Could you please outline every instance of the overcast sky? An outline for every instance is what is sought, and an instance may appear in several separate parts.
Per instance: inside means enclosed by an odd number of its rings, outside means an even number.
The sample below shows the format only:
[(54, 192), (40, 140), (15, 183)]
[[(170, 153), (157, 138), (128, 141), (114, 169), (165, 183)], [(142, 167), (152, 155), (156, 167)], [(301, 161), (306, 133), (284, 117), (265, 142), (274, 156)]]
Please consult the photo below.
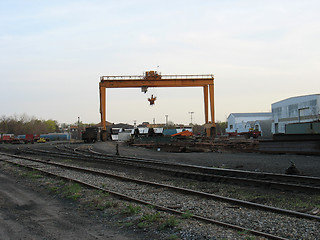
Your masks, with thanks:
[[(181, 0), (160, 1), (144, 0), (78, 0), (72, 1), (0, 0), (0, 115), (26, 114), (43, 119), (53, 119), (59, 122), (76, 123), (78, 116), (84, 122), (100, 122), (98, 84), (102, 75), (142, 75), (144, 71), (158, 69), (163, 74), (215, 74), (215, 106), (216, 120), (225, 121), (231, 112), (261, 112), (270, 111), (272, 103), (289, 97), (320, 93), (320, 0), (296, 0), (237, 1), (199, 0), (195, 1)], [(154, 118), (157, 123), (165, 123), (165, 115), (169, 115), (169, 121), (176, 123), (190, 123), (190, 112), (194, 112), (193, 123), (204, 124), (203, 88), (154, 88), (145, 94), (137, 89), (107, 89), (107, 120), (113, 122), (123, 122), (133, 124), (133, 120), (152, 122)], [(152, 94), (157, 95), (157, 100), (154, 106), (150, 106), (147, 99)]]

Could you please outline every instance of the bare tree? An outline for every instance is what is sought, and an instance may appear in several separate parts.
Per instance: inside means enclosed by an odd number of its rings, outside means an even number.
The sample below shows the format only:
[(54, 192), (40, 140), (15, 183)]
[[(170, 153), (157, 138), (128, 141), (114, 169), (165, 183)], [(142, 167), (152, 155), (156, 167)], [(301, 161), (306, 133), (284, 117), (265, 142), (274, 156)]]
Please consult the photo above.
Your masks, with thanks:
[(26, 114), (25, 114), (18, 116), (19, 115), (10, 116), (12, 117), (1, 116), (0, 121), (0, 133), (9, 133), (17, 135), (26, 134), (40, 134), (44, 133), (55, 132), (58, 127), (57, 125), (58, 125), (57, 121), (53, 120), (40, 120), (35, 117), (34, 116), (30, 117)]

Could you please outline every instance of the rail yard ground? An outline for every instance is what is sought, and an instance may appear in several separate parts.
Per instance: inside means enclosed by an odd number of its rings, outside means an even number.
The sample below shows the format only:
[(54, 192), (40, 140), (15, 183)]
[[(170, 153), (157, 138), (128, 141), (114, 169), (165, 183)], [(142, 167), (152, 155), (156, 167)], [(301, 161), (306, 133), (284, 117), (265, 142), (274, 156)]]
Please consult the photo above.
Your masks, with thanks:
[[(97, 205), (93, 206), (92, 202), (96, 203), (102, 197), (94, 191), (84, 190), (80, 199), (70, 199), (64, 190), (58, 191), (58, 186), (66, 186), (59, 181), (30, 172), (22, 168), (18, 168), (0, 161), (0, 212), (1, 216), (0, 229), (0, 239), (7, 239), (264, 239), (239, 232), (216, 228), (214, 235), (204, 223), (188, 223), (188, 219), (182, 220), (172, 218), (171, 224), (174, 225), (181, 221), (179, 229), (164, 231), (159, 231), (159, 228), (148, 227), (147, 221), (139, 221), (138, 217), (134, 214), (122, 213), (129, 205), (120, 200), (112, 201), (112, 207), (106, 207), (103, 212)], [(227, 152), (177, 153), (165, 152), (161, 149), (152, 150), (138, 147), (132, 147), (123, 143), (109, 142), (99, 142), (92, 145), (94, 150), (115, 155), (117, 143), (120, 156), (131, 156), (163, 160), (163, 161), (222, 168), (227, 168), (243, 170), (282, 173), (294, 162), (299, 171), (304, 175), (320, 177), (320, 156), (314, 156), (279, 154), (270, 154)], [(17, 146), (21, 149), (28, 147), (33, 148), (49, 149), (54, 147), (53, 142), (44, 144), (14, 145), (0, 145), (0, 152), (16, 152)], [(302, 207), (311, 202), (311, 206), (320, 206), (320, 200), (319, 195), (304, 195), (300, 193), (297, 199), (303, 199)], [(257, 197), (255, 201), (263, 203), (274, 194), (266, 191), (263, 197)], [(220, 190), (218, 194), (232, 192), (240, 194), (231, 186), (226, 189)], [(295, 193), (280, 193), (287, 196), (287, 202), (294, 201)], [(152, 209), (146, 208), (147, 216), (157, 216)], [(128, 209), (133, 212), (138, 209), (134, 204)], [(83, 147), (90, 146), (84, 144), (74, 144), (75, 147)], [(299, 239), (298, 235), (291, 239)], [(317, 207), (312, 209), (317, 212)], [(218, 188), (216, 183), (214, 188)]]
[[(164, 161), (202, 166), (223, 168), (238, 169), (252, 171), (279, 173), (285, 173), (286, 169), (290, 166), (292, 161), (296, 165), (297, 169), (304, 175), (320, 177), (320, 156), (288, 154), (272, 154), (248, 153), (231, 151), (227, 152), (207, 152), (175, 153), (162, 151), (161, 148), (153, 150), (137, 147), (131, 147), (124, 143), (119, 143), (119, 154), (125, 156), (131, 156), (158, 159)], [(93, 145), (93, 149), (103, 152), (110, 153), (116, 153), (116, 142), (107, 142), (101, 143), (101, 142)]]

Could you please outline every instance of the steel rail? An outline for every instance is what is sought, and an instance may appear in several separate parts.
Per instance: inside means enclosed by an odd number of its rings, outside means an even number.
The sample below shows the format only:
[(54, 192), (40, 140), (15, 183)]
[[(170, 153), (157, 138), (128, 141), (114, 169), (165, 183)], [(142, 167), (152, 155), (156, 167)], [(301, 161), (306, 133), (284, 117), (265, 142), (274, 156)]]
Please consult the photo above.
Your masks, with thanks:
[[(222, 175), (226, 174), (230, 174), (230, 173), (235, 175), (240, 174), (246, 174), (252, 176), (252, 178), (265, 177), (263, 178), (270, 177), (276, 177), (283, 178), (288, 180), (297, 180), (302, 181), (306, 180), (310, 181), (314, 181), (318, 184), (320, 184), (320, 178), (308, 176), (293, 175), (289, 175), (272, 173), (245, 171), (246, 170), (227, 169), (215, 168), (210, 167), (190, 165), (187, 164), (171, 163), (154, 159), (139, 158), (135, 157), (125, 156), (120, 156), (117, 158), (130, 159), (139, 161), (143, 161), (150, 162), (157, 164), (168, 164), (171, 166), (185, 167), (188, 168), (206, 172), (218, 172)], [(104, 155), (110, 157), (115, 155), (113, 155), (103, 154), (92, 150), (88, 150), (93, 153), (98, 154), (104, 156)]]
[(231, 203), (248, 207), (255, 209), (261, 209), (267, 211), (289, 215), (296, 217), (304, 218), (309, 219), (316, 220), (320, 221), (320, 216), (313, 215), (275, 207), (265, 205), (251, 202), (222, 196), (208, 193), (180, 187), (164, 184), (158, 183), (126, 177), (104, 172), (99, 170), (93, 170), (85, 168), (74, 166), (53, 162), (48, 162), (44, 160), (39, 159), (35, 159), (21, 156), (6, 154), (8, 156), (15, 158), (20, 158), (28, 160), (65, 168), (75, 170), (92, 174), (97, 174), (118, 179), (125, 181), (129, 181), (134, 182), (139, 184), (143, 184), (170, 189), (178, 191), (189, 194), (197, 195), (203, 197), (211, 198), (212, 199)]
[[(232, 180), (232, 179), (241, 181), (246, 183), (251, 182), (268, 185), (271, 187), (277, 187), (277, 186), (289, 188), (295, 190), (299, 189), (304, 190), (320, 192), (320, 178), (307, 176), (291, 175), (268, 173), (245, 171), (241, 170), (213, 168), (183, 164), (171, 163), (166, 162), (157, 160), (140, 158), (132, 157), (121, 157), (117, 156), (117, 159), (121, 159), (125, 161), (133, 162), (131, 160), (140, 162), (143, 161), (148, 164), (152, 164), (156, 165), (167, 166), (171, 169), (174, 167), (179, 167), (187, 169), (193, 172), (200, 172), (208, 175), (203, 176), (210, 176), (214, 175), (217, 179), (220, 176), (227, 179)], [(89, 151), (104, 157), (104, 154), (90, 150)], [(310, 185), (301, 184), (306, 182)], [(108, 157), (112, 157), (112, 155), (105, 155)]]
[[(123, 194), (103, 188), (83, 181), (76, 179), (59, 175), (60, 174), (53, 173), (37, 167), (23, 164), (19, 163), (15, 163), (8, 160), (0, 159), (3, 161), (13, 164), (29, 168), (30, 169), (39, 171), (47, 175), (60, 178), (68, 181), (72, 181), (79, 184), (95, 189), (103, 191), (125, 200), (132, 201), (140, 204), (152, 206), (156, 209), (159, 210), (175, 214), (182, 215), (186, 212), (179, 211), (174, 209), (159, 205), (139, 199)], [(271, 234), (243, 227), (236, 225), (215, 220), (204, 217), (197, 215), (191, 215), (191, 218), (205, 222), (218, 225), (225, 227), (234, 229), (240, 231), (245, 231), (254, 235), (276, 240), (288, 240), (285, 238)], [(12, 157), (19, 158), (24, 158), (26, 157), (14, 156)], [(11, 156), (7, 154), (3, 154), (3, 155)], [(49, 164), (48, 161), (44, 163)]]
[[(254, 178), (249, 178), (245, 175), (249, 171), (243, 171), (244, 176), (241, 177), (215, 174), (216, 171), (210, 174), (209, 172), (203, 173), (195, 171), (184, 171), (175, 169), (172, 167), (178, 167), (182, 166), (182, 168), (190, 169), (190, 165), (172, 164), (156, 160), (156, 161), (149, 160), (141, 162), (140, 160), (131, 160), (131, 157), (118, 157), (113, 155), (109, 155), (105, 156), (100, 154), (99, 153), (100, 157), (95, 156), (91, 155), (85, 155), (81, 154), (81, 156), (76, 157), (76, 159), (83, 158), (83, 160), (87, 160), (86, 158), (93, 158), (97, 161), (103, 161), (107, 160), (110, 162), (117, 164), (126, 165), (143, 168), (155, 171), (160, 171), (168, 174), (169, 173), (173, 175), (178, 176), (186, 177), (201, 180), (207, 180), (224, 181), (228, 181), (245, 184), (250, 184), (262, 186), (263, 185), (271, 188), (291, 190), (309, 191), (315, 192), (319, 192), (320, 188), (316, 186), (304, 185), (300, 185), (292, 183), (271, 181), (262, 179), (262, 180)], [(40, 150), (34, 150), (34, 149), (30, 151), (34, 151), (49, 154), (58, 155), (62, 154), (63, 156), (71, 158), (75, 158), (73, 154), (69, 153), (68, 154), (59, 152), (59, 153), (50, 151)], [(149, 166), (132, 164), (133, 162), (141, 164), (149, 164), (156, 165), (157, 168)], [(199, 170), (196, 166), (191, 166), (191, 169)], [(295, 177), (289, 176), (290, 180)], [(313, 181), (318, 178), (311, 178)], [(223, 173), (226, 173), (226, 170), (224, 169)], [(297, 179), (301, 179), (300, 175)], [(169, 168), (164, 168), (165, 165)], [(234, 173), (234, 170), (230, 171)], [(270, 173), (269, 176), (273, 176)]]

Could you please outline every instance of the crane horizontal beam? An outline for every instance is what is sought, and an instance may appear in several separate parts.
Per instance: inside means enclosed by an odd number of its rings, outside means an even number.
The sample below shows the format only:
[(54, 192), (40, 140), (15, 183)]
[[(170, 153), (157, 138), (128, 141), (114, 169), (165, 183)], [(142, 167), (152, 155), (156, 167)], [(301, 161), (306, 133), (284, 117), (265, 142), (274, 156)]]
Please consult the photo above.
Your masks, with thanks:
[(162, 75), (161, 78), (159, 77), (131, 76), (102, 76), (100, 79), (100, 87), (113, 88), (131, 88), (147, 86), (148, 87), (187, 87), (206, 86), (212, 84), (214, 79), (213, 75)]

